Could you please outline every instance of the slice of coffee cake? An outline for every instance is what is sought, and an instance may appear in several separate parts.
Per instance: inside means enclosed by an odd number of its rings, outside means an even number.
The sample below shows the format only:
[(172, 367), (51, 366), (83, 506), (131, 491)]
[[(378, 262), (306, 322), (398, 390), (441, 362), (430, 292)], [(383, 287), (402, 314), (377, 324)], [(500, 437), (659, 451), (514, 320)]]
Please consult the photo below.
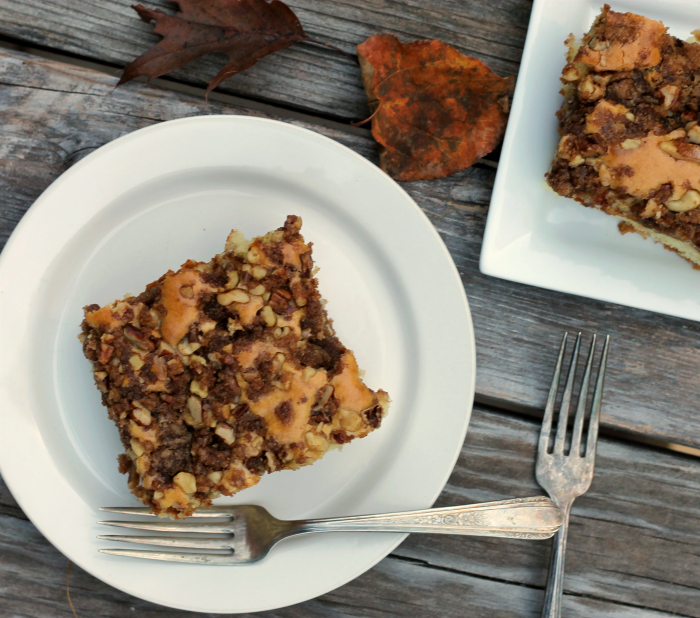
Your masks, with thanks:
[(700, 265), (700, 128), (697, 121), (700, 104), (700, 45), (695, 38), (686, 42), (669, 35), (662, 23), (634, 14), (613, 12), (607, 4), (580, 44), (571, 34), (567, 42), (569, 50), (562, 76), (564, 103), (558, 114), (561, 139), (547, 178), (549, 185), (558, 193), (622, 219), (621, 231), (635, 231), (659, 241), (696, 265)]
[(290, 215), (282, 228), (249, 242), (235, 229), (229, 236), (224, 251), (208, 263), (188, 261), (176, 273), (168, 272), (139, 295), (103, 306), (86, 306), (81, 338), (85, 355), (92, 363), (95, 380), (111, 419), (117, 424), (126, 453), (119, 457), (120, 471), (128, 473), (130, 490), (157, 514), (183, 518), (221, 494), (230, 495), (256, 484), (265, 472), (298, 468), (320, 459), (330, 448), (365, 436), (379, 426), (389, 404), (386, 392), (369, 390), (361, 381), (355, 357), (336, 337), (317, 288), (311, 250), (300, 234), (301, 218)]

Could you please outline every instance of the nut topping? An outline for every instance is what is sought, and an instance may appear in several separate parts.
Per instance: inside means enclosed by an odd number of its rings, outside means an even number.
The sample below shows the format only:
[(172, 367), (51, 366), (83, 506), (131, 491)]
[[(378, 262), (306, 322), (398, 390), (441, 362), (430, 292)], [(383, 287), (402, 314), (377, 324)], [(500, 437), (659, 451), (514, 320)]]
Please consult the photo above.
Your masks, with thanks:
[(592, 76), (588, 75), (578, 86), (578, 90), (580, 97), (586, 100), (593, 101), (600, 99), (605, 93), (605, 88), (599, 84), (594, 82)]
[(328, 450), (328, 441), (322, 436), (315, 434), (312, 432), (306, 432), (305, 438), (308, 448), (313, 451), (320, 452), (324, 452)]
[(267, 274), (267, 269), (261, 266), (255, 266), (251, 271), (251, 273), (254, 278), (259, 280), (264, 278)]
[(132, 438), (130, 441), (130, 446), (134, 453), (138, 457), (140, 457), (146, 452), (141, 443), (138, 439)]
[(136, 407), (131, 413), (132, 418), (136, 421), (139, 425), (146, 426), (150, 425), (152, 421), (152, 417), (150, 411), (144, 408), (140, 408)]
[(592, 50), (597, 51), (603, 51), (607, 49), (611, 46), (611, 42), (607, 40), (601, 40), (596, 37), (589, 42), (589, 46)]
[(342, 428), (348, 431), (355, 432), (361, 429), (363, 425), (362, 419), (358, 413), (353, 411), (341, 409), (338, 414), (339, 423)]
[(571, 160), (577, 153), (578, 155), (576, 140), (575, 136), (568, 134), (570, 135), (565, 135), (561, 138), (558, 146), (557, 153), (560, 157), (567, 160)]
[(700, 145), (699, 145), (678, 140), (659, 142), (659, 148), (664, 152), (677, 159), (700, 163)]
[(694, 209), (700, 206), (700, 192), (690, 189), (679, 199), (670, 201), (666, 203), (666, 206), (670, 211), (683, 213)]
[(261, 258), (261, 254), (259, 248), (253, 245), (248, 252), (246, 257), (247, 261), (251, 264), (256, 264), (260, 262)]
[(161, 356), (173, 355), (176, 352), (174, 348), (164, 341), (162, 340), (159, 342), (158, 353)]
[(152, 351), (155, 347), (153, 343), (147, 339), (145, 335), (138, 329), (127, 323), (124, 328), (124, 336), (139, 348), (143, 350)]
[(191, 416), (195, 424), (201, 424), (202, 420), (202, 406), (201, 399), (198, 397), (193, 395), (188, 398), (187, 402), (187, 406)]
[(213, 320), (207, 320), (209, 321), (205, 321), (200, 324), (199, 328), (202, 333), (202, 334), (206, 334), (212, 331), (216, 328), (217, 323)]
[(646, 218), (653, 218), (651, 217), (659, 218), (662, 213), (661, 207), (658, 202), (654, 199), (649, 199), (646, 204), (644, 210), (640, 214), (641, 217)]
[(200, 386), (199, 381), (193, 380), (190, 384), (190, 391), (196, 395), (198, 395), (203, 399), (208, 396), (208, 390)]
[(239, 282), (239, 273), (236, 271), (231, 271), (228, 275), (228, 279), (225, 288), (228, 289), (235, 289)]
[(678, 101), (680, 93), (680, 89), (674, 85), (666, 85), (661, 87), (659, 91), (663, 98), (662, 107), (666, 109), (670, 108)]
[(226, 292), (218, 295), (217, 298), (218, 303), (224, 306), (227, 306), (235, 302), (238, 303), (246, 303), (250, 301), (250, 297), (248, 293), (240, 289), (236, 289), (229, 292)]
[(563, 80), (571, 82), (578, 80), (581, 76), (580, 71), (576, 67), (576, 66), (572, 64), (568, 64), (565, 68), (562, 74)]
[(642, 143), (642, 139), (634, 139), (628, 138), (621, 143), (621, 147), (626, 150), (637, 149)]
[(269, 306), (279, 315), (284, 315), (289, 312), (291, 295), (289, 300), (279, 293), (284, 290), (278, 290), (272, 294), (269, 302)]
[(100, 350), (98, 358), (99, 362), (105, 365), (109, 363), (113, 355), (115, 350), (113, 346), (101, 342), (100, 346)]
[(687, 131), (687, 136), (689, 141), (694, 144), (700, 144), (700, 125), (694, 123), (692, 127), (686, 129)]
[(316, 404), (313, 409), (315, 410), (319, 410), (325, 406), (328, 402), (333, 394), (335, 388), (331, 385), (326, 385), (321, 393)]
[(235, 434), (233, 428), (225, 423), (221, 422), (216, 426), (215, 434), (219, 436), (226, 444), (230, 445), (234, 443), (235, 439)]
[(200, 348), (202, 344), (196, 343), (190, 343), (188, 339), (184, 339), (178, 344), (177, 348), (180, 353), (185, 356), (188, 356), (192, 354)]
[(183, 491), (188, 494), (192, 494), (196, 492), (197, 486), (195, 477), (190, 473), (182, 471), (175, 475), (173, 479), (174, 484), (178, 486)]
[[(269, 305), (265, 305), (262, 310), (260, 314), (265, 323), (269, 327), (274, 327), (277, 322), (277, 316)], [(280, 333), (281, 335), (281, 328)]]

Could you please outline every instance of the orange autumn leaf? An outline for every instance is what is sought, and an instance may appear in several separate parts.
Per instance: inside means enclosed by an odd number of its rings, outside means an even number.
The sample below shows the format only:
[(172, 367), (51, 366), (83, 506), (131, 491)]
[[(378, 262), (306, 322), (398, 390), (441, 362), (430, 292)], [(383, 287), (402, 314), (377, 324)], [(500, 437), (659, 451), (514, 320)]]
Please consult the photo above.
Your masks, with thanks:
[(378, 33), (357, 46), (365, 88), (372, 113), (372, 133), (379, 145), (381, 168), (396, 180), (409, 181), (440, 178), (463, 170), (493, 150), (503, 137), (507, 121), (507, 96), (512, 90), (513, 78), (500, 78), (481, 61), (463, 55), (449, 45), (439, 41), (419, 41), (405, 45), (392, 35)]

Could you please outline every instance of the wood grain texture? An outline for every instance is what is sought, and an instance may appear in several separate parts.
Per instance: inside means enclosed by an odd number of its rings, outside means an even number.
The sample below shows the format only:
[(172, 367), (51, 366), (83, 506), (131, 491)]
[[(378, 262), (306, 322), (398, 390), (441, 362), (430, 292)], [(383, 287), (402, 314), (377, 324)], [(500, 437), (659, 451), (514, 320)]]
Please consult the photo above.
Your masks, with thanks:
[[(288, 3), (297, 14), (308, 35), (354, 53), (354, 47), (373, 34), (387, 31), (407, 42), (418, 39), (440, 39), (456, 47), (459, 51), (480, 58), (501, 75), (514, 75), (517, 70), (532, 4), (530, 0), (477, 0), (466, 2), (451, 0), (293, 0)], [(131, 8), (132, 0), (21, 0), (0, 0), (0, 35), (124, 67), (158, 41), (152, 26), (142, 22)], [(304, 43), (265, 58), (254, 67), (225, 82), (222, 91), (339, 118), (360, 120), (369, 116), (358, 64), (354, 60), (334, 51)], [(206, 84), (225, 63), (222, 56), (202, 59), (171, 74), (173, 78), (197, 85)], [(174, 5), (166, 0), (143, 2), (149, 7), (173, 13)]]
[[(604, 427), (700, 447), (700, 416), (696, 412), (700, 384), (696, 378), (700, 364), (700, 324), (684, 320), (484, 277), (478, 270), (478, 260), (489, 197), (495, 171), (487, 166), (476, 166), (446, 179), (403, 184), (428, 216), (443, 238), (456, 264), (469, 297), (477, 341), (477, 397), (505, 406), (536, 412), (543, 409), (561, 335), (564, 330), (611, 334), (612, 342), (603, 418)], [(6, 121), (0, 134), (0, 243), (4, 243), (27, 208), (55, 178), (92, 150), (124, 134), (164, 120), (202, 114), (225, 113), (263, 115), (250, 109), (211, 102), (164, 90), (132, 84), (114, 91), (111, 79), (105, 74), (12, 51), (1, 51), (0, 70), (5, 87), (0, 90), (0, 108), (4, 109)], [(368, 131), (349, 131), (293, 120), (295, 124), (321, 132), (376, 162), (376, 149)]]
[[(700, 616), (700, 484), (700, 460), (603, 438), (599, 445), (596, 473), (591, 491), (574, 504), (567, 557), (564, 606), (566, 618)], [(358, 579), (318, 599), (289, 608), (254, 615), (266, 618), (299, 618), (303, 616), (420, 617), (452, 618), (481, 617), (539, 618), (550, 543), (431, 535), (411, 535), (392, 555)], [(541, 494), (533, 478), (538, 425), (529, 419), (506, 415), (476, 406), (462, 453), (437, 505), (445, 506)], [(0, 617), (49, 618), (71, 616), (65, 597), (65, 578), (68, 560), (55, 550), (21, 514), (0, 480)], [(132, 598), (74, 567), (71, 582), (72, 597), (79, 616), (124, 616), (185, 618), (196, 614), (171, 610)]]

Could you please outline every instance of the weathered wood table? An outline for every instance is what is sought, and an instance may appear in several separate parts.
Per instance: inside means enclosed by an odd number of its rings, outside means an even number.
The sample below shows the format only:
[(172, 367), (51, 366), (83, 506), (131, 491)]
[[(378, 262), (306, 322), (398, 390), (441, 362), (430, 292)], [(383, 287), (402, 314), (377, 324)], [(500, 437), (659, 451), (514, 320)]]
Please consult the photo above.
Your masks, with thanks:
[[(700, 415), (696, 412), (700, 390), (700, 324), (484, 277), (478, 270), (478, 256), (498, 157), (446, 179), (403, 185), (438, 229), (460, 271), (473, 314), (477, 344), (477, 394), (473, 416), (461, 457), (437, 505), (495, 500), (540, 494), (533, 475), (538, 425), (553, 367), (555, 350), (564, 331), (611, 334), (612, 344), (596, 475), (591, 490), (573, 507), (565, 586), (565, 617), (612, 616), (630, 618), (700, 615), (700, 450)], [(158, 40), (150, 27), (138, 20), (128, 0), (0, 0), (0, 242), (4, 243), (28, 207), (55, 178), (91, 151), (126, 133), (165, 120), (203, 114), (241, 114), (275, 118), (316, 130), (377, 161), (375, 146), (368, 130), (349, 125), (369, 115), (357, 65), (349, 58), (329, 49), (300, 44), (268, 58), (227, 82), (205, 101), (202, 87), (222, 64), (213, 59), (201, 60), (149, 86), (133, 83), (114, 91), (118, 70)], [(265, 614), (271, 616), (348, 616), (539, 617), (549, 555), (549, 543), (413, 535), (372, 570), (338, 590), (307, 603)], [(309, 34), (348, 51), (373, 33), (390, 32), (405, 40), (436, 38), (484, 61), (502, 75), (516, 75), (531, 8), (529, 0), (353, 0), (290, 0)], [(71, 617), (65, 593), (67, 562), (34, 528), (0, 480), (0, 617)], [(75, 567), (70, 585), (78, 616), (183, 616), (192, 614), (154, 606), (113, 589)], [(173, 9), (165, 0), (152, 0), (147, 5)], [(680, 453), (672, 444), (692, 447)]]

